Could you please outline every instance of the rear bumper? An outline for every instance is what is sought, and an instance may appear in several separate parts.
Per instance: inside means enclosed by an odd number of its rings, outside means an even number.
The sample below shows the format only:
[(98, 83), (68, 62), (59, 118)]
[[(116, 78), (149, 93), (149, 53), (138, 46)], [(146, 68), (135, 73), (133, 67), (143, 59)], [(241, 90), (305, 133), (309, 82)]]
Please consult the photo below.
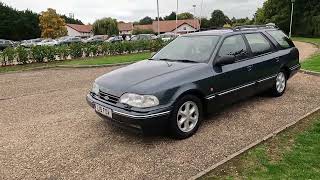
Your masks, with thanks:
[(168, 106), (168, 108), (154, 110), (147, 113), (143, 112), (134, 112), (123, 109), (106, 103), (100, 101), (96, 99), (89, 93), (86, 98), (88, 104), (93, 108), (95, 108), (95, 105), (98, 104), (104, 107), (108, 108), (112, 110), (112, 118), (107, 117), (97, 112), (99, 116), (108, 122), (114, 125), (127, 130), (147, 134), (158, 134), (163, 132), (167, 129), (168, 125), (168, 119), (170, 118), (171, 110)]
[(290, 68), (288, 69), (290, 69), (290, 73), (289, 78), (291, 78), (293, 76), (301, 69), (301, 65), (300, 64), (296, 64), (298, 65), (293, 66)]

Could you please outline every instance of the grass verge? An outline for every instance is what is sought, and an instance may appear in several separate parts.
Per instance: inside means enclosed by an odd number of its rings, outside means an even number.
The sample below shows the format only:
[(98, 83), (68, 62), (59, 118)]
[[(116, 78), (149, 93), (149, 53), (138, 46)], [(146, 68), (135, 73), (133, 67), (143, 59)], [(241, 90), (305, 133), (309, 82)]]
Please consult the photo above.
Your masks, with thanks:
[(45, 63), (35, 63), (23, 65), (19, 65), (11, 66), (0, 67), (0, 73), (10, 72), (17, 71), (22, 71), (31, 70), (39, 68), (50, 68), (55, 67), (58, 65), (68, 65), (72, 66), (77, 65), (101, 65), (114, 64), (123, 63), (136, 62), (141, 60), (150, 58), (151, 53), (149, 52), (144, 52), (146, 53), (141, 53), (125, 55), (120, 55), (110, 56), (100, 57), (85, 59), (68, 60), (62, 61), (57, 61)]
[(320, 176), (320, 145), (319, 141), (320, 137), (320, 110), (312, 115), (302, 120), (292, 127), (272, 138), (224, 164), (206, 175), (199, 179), (318, 179)]
[[(302, 64), (302, 69), (316, 72), (320, 72), (320, 52), (316, 54), (309, 58), (305, 61)], [(295, 38), (291, 38), (295, 41), (299, 41), (304, 42), (311, 43), (318, 46), (319, 49), (320, 47), (320, 38), (309, 38), (297, 37), (293, 37)]]

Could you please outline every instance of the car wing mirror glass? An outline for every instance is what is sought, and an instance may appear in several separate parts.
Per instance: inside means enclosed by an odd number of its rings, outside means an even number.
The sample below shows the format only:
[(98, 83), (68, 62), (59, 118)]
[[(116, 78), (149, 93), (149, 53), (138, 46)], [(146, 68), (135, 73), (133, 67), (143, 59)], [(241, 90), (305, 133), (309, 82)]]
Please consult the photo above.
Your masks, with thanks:
[(235, 60), (235, 56), (231, 55), (226, 55), (228, 56), (223, 56), (218, 58), (216, 62), (216, 65), (220, 66), (229, 64), (233, 64), (234, 63), (236, 59)]

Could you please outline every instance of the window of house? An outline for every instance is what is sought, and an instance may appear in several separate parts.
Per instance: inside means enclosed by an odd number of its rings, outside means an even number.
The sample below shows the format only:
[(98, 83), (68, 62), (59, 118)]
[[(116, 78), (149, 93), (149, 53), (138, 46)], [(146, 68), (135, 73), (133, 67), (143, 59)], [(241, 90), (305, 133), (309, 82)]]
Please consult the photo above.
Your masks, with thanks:
[(272, 48), (268, 40), (260, 33), (253, 33), (251, 34), (245, 34), (245, 36), (248, 41), (250, 47), (252, 51), (252, 52), (255, 56), (267, 53), (272, 51)]

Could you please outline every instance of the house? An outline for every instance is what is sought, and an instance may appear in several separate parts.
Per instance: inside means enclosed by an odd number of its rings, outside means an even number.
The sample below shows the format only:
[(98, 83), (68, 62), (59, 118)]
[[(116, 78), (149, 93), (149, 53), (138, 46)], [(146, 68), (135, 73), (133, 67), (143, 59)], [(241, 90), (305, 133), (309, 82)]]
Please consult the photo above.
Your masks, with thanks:
[[(176, 20), (172, 20), (162, 21), (159, 22), (159, 29), (161, 34), (171, 32), (173, 33), (184, 34), (192, 32), (199, 30), (200, 26), (199, 20), (189, 19), (187, 20), (178, 20), (176, 23)], [(156, 32), (158, 31), (158, 21), (153, 21), (153, 23), (149, 25), (136, 25), (135, 24), (134, 29), (149, 30)], [(177, 31), (176, 29), (177, 27)]]
[(133, 23), (118, 23), (119, 35), (127, 35), (132, 34), (133, 28)]
[(72, 36), (77, 37), (86, 38), (90, 37), (94, 35), (93, 33), (93, 29), (92, 25), (86, 25), (70, 24), (66, 24), (66, 27), (68, 32), (68, 36)]
[[(185, 20), (178, 20), (176, 24), (176, 20), (160, 21), (159, 24), (159, 28), (160, 34), (166, 33), (170, 32), (180, 34), (184, 34), (192, 32), (194, 32), (200, 29), (200, 25), (199, 20), (189, 19)], [(153, 31), (156, 32), (158, 31), (158, 23), (157, 21), (153, 21)]]

